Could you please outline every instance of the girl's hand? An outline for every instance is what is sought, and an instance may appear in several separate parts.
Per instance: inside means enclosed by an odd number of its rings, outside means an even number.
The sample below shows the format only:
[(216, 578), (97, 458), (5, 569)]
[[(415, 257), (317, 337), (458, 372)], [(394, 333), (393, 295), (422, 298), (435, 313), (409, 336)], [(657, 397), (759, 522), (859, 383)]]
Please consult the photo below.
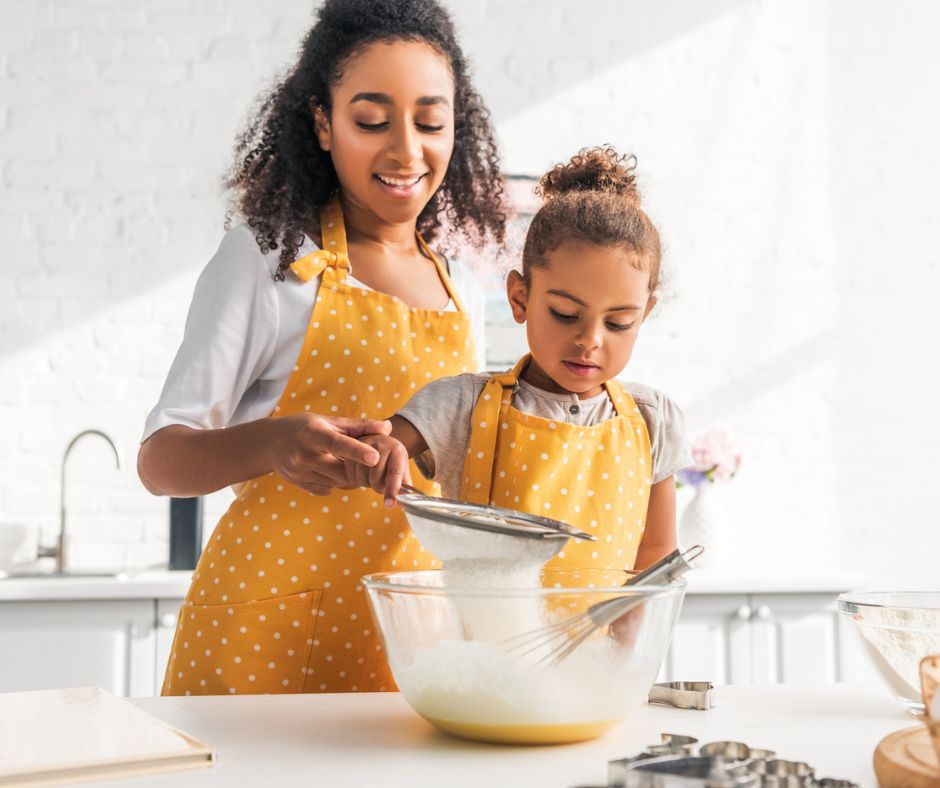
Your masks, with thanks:
[(360, 438), (367, 436), (387, 436), (391, 429), (391, 423), (386, 420), (361, 420), (339, 417), (329, 417), (311, 414), (297, 414), (272, 420), (272, 438), (268, 444), (271, 468), (286, 480), (313, 494), (326, 495), (334, 488), (349, 489), (358, 485), (348, 480), (346, 462), (368, 469), (380, 462), (381, 454)]
[(383, 493), (385, 506), (390, 507), (394, 505), (402, 483), (411, 484), (408, 450), (402, 442), (389, 435), (373, 435), (363, 437), (362, 442), (374, 448), (379, 454), (378, 462), (370, 466), (351, 461), (346, 462), (347, 481), (353, 486), (370, 487), (377, 492)]
[(609, 630), (610, 636), (623, 651), (633, 651), (635, 646), (637, 637), (645, 616), (645, 602), (632, 608), (610, 625)]

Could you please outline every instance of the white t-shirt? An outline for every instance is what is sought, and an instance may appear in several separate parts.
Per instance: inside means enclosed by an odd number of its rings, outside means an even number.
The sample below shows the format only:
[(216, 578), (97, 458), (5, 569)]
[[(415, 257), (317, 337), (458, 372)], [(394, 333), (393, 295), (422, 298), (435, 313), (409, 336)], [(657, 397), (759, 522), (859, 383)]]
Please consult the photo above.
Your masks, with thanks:
[[(147, 419), (141, 441), (167, 425), (178, 424), (200, 429), (221, 428), (270, 416), (296, 363), (310, 319), (321, 277), (305, 282), (288, 272), (283, 282), (272, 278), (278, 266), (280, 250), (262, 254), (249, 227), (241, 224), (226, 233), (217, 251), (198, 278), (187, 318), (183, 339), (169, 371), (159, 400)], [(449, 261), (451, 279), (471, 319), (480, 366), (484, 359), (485, 298), (482, 288), (472, 273), (458, 262)], [(319, 248), (307, 237), (297, 254), (297, 260)], [(350, 275), (347, 281), (354, 286), (369, 289)], [(451, 300), (445, 309), (452, 312), (456, 308)]]
[[(472, 414), (491, 372), (444, 377), (427, 384), (414, 394), (398, 414), (416, 427), (429, 449), (415, 460), (424, 476), (440, 482), (444, 497), (459, 498), (464, 463), (470, 439)], [(620, 381), (624, 388), (633, 398), (646, 424), (651, 443), (652, 481), (654, 485), (693, 464), (681, 410), (669, 397), (657, 390), (639, 383)], [(616, 410), (606, 391), (582, 400), (576, 394), (549, 392), (520, 379), (519, 386), (512, 398), (511, 406), (523, 412), (565, 423), (586, 426), (598, 424), (616, 417)]]

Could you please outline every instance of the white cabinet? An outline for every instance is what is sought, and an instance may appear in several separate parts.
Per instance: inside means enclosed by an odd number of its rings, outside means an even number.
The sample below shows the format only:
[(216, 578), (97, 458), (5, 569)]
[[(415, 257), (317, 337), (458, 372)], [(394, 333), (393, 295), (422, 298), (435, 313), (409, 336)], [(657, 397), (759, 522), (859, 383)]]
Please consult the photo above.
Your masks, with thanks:
[(752, 682), (759, 684), (792, 683), (825, 683), (843, 680), (843, 666), (840, 661), (840, 635), (838, 614), (833, 596), (808, 594), (769, 594), (752, 596), (753, 614), (751, 633), (752, 663)]
[(155, 647), (153, 600), (102, 601), (21, 601), (0, 603), (0, 692), (84, 686), (100, 686), (119, 696), (151, 695), (153, 686)]
[(687, 594), (659, 680), (708, 680), (724, 684), (822, 683), (859, 679), (854, 643), (846, 642), (846, 629), (841, 626), (835, 604), (836, 595), (821, 593), (770, 593), (766, 594)]
[(182, 605), (182, 600), (176, 599), (161, 599), (156, 601), (156, 648), (154, 684), (152, 694), (159, 696), (161, 691), (165, 672), (169, 659), (179, 612)]
[(747, 594), (723, 594), (719, 595), (687, 595), (674, 631), (671, 647), (664, 662), (660, 677), (661, 681), (682, 680), (710, 680), (722, 683), (740, 683), (750, 675), (749, 658), (749, 621), (751, 616)]

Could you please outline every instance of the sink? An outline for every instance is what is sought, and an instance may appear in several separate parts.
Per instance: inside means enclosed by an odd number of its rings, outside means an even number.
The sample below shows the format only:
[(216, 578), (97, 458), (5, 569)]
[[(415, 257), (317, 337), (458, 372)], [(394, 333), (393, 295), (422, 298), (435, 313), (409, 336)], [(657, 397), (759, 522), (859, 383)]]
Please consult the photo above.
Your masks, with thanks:
[(10, 570), (8, 571), (0, 571), (0, 580), (33, 579), (64, 579), (87, 578), (114, 578), (120, 580), (126, 580), (130, 575), (125, 571), (66, 570), (61, 572), (34, 570)]

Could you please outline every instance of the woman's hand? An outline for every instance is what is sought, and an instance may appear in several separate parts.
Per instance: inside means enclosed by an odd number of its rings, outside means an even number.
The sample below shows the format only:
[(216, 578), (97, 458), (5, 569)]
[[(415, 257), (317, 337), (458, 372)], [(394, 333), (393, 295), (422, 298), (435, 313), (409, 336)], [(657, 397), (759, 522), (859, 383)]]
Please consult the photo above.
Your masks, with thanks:
[(350, 460), (346, 462), (346, 478), (351, 486), (369, 487), (376, 491), (384, 494), (385, 507), (390, 507), (394, 505), (402, 483), (411, 484), (408, 449), (401, 441), (389, 435), (373, 434), (362, 437), (362, 442), (375, 449), (379, 455), (378, 461), (370, 466)]
[(388, 436), (392, 424), (385, 420), (361, 420), (339, 417), (329, 417), (311, 414), (297, 414), (272, 420), (272, 439), (268, 446), (271, 469), (289, 482), (315, 495), (326, 495), (334, 488), (350, 489), (361, 485), (350, 479), (347, 469), (353, 467), (370, 472), (382, 462), (382, 453), (368, 443), (369, 438)]
[(351, 487), (346, 478), (344, 462), (351, 458), (369, 467), (379, 461), (378, 451), (356, 439), (368, 435), (385, 435), (391, 430), (390, 422), (383, 420), (362, 420), (306, 414), (277, 418), (269, 417), (221, 429), (199, 429), (177, 424), (167, 426), (151, 435), (141, 446), (138, 457), (138, 472), (146, 488), (153, 494), (186, 497), (203, 495), (274, 472), (279, 474), (288, 481), (314, 494), (325, 494), (337, 486)]

